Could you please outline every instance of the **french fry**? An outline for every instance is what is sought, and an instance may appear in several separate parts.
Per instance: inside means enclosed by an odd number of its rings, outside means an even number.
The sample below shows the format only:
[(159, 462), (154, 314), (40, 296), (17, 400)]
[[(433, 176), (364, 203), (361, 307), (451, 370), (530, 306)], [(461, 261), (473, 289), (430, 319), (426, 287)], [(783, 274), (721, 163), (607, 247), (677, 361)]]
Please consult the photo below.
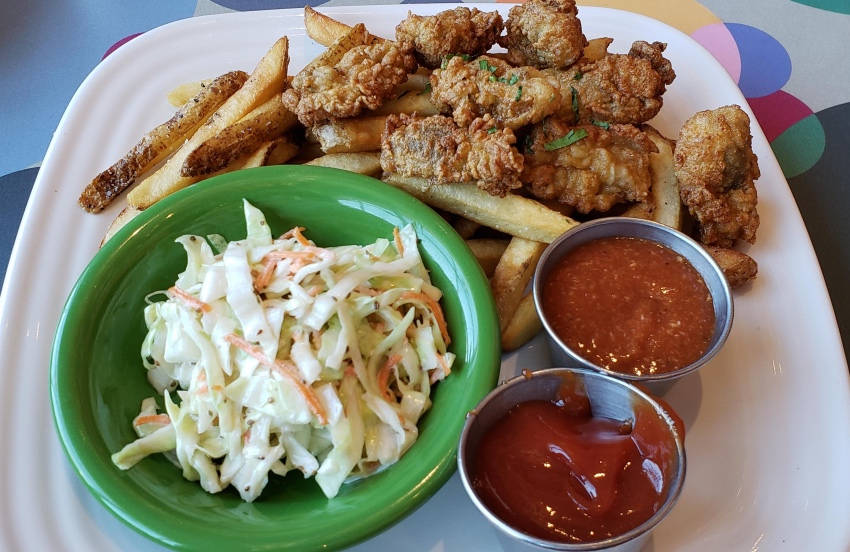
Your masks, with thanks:
[(478, 223), (462, 217), (460, 217), (451, 224), (461, 237), (466, 240), (472, 237), (481, 225)]
[(110, 239), (122, 228), (141, 212), (141, 211), (128, 206), (124, 208), (112, 222), (108, 228), (106, 233), (100, 243), (101, 248)]
[(187, 103), (188, 101), (199, 94), (201, 90), (212, 82), (209, 78), (205, 80), (183, 83), (170, 91), (167, 95), (167, 99), (170, 104), (175, 107), (180, 107)]
[(673, 143), (664, 137), (651, 126), (647, 125), (643, 128), (656, 146), (659, 152), (650, 154), (650, 163), (652, 178), (651, 194), (654, 204), (653, 220), (679, 230), (683, 227), (683, 212), (678, 183), (675, 173), (673, 158)]
[(95, 213), (100, 211), (138, 178), (180, 147), (187, 137), (191, 135), (245, 83), (248, 77), (243, 71), (234, 71), (218, 77), (196, 95), (193, 101), (187, 103), (168, 121), (156, 127), (147, 134), (126, 154), (113, 165), (95, 177), (84, 190), (79, 199), (80, 205), (89, 212)]
[(410, 114), (414, 112), (424, 116), (437, 115), (440, 111), (431, 99), (430, 93), (417, 92), (409, 89), (404, 91), (394, 99), (386, 102), (376, 110), (370, 113), (377, 115), (384, 115), (394, 113), (405, 113)]
[(157, 171), (141, 182), (128, 196), (128, 203), (138, 209), (144, 209), (166, 196), (198, 181), (201, 177), (185, 177), (181, 175), (182, 165), (190, 153), (207, 140), (240, 119), (247, 113), (283, 90), (289, 58), (288, 51), (288, 38), (282, 37), (272, 47), (259, 62), (255, 70), (240, 89), (234, 93), (192, 137)]
[(513, 317), (522, 298), (526, 288), (533, 275), (538, 259), (547, 245), (543, 243), (515, 237), (510, 241), (494, 271), (491, 281), (491, 286), (499, 317), (501, 331), (505, 330)]
[(334, 119), (327, 123), (313, 127), (310, 131), (320, 144), (322, 149), (325, 153), (347, 153), (373, 151), (381, 149), (381, 135), (385, 126), (386, 116), (380, 115), (346, 119)]
[(524, 296), (520, 302), (509, 324), (503, 331), (501, 335), (501, 342), (502, 350), (506, 352), (517, 349), (529, 341), (542, 330), (542, 324), (536, 310), (533, 298), (533, 294), (529, 293)]
[[(325, 47), (329, 47), (352, 29), (349, 25), (345, 24), (315, 10), (309, 6), (305, 6), (304, 11), (304, 19), (307, 35), (312, 39)], [(372, 40), (383, 40), (383, 39), (369, 35)]]
[(246, 158), (241, 168), (244, 169), (259, 167), (264, 166), (273, 145), (273, 141), (269, 141), (264, 143), (253, 153)]
[(492, 276), (499, 261), (508, 245), (509, 240), (493, 239), (471, 239), (466, 241), (467, 244), (488, 278)]
[(278, 165), (285, 164), (296, 156), (299, 152), (299, 146), (288, 139), (280, 139), (274, 142), (263, 165)]
[(381, 173), (380, 157), (380, 152), (361, 152), (359, 153), (334, 153), (325, 155), (312, 160), (305, 164), (317, 166), (336, 168), (356, 173), (370, 176), (374, 176)]
[(318, 143), (312, 143), (308, 142), (299, 149), (292, 162), (296, 164), (303, 164), (325, 155)]
[(280, 95), (276, 95), (253, 110), (237, 122), (205, 141), (187, 156), (181, 169), (181, 176), (189, 177), (206, 175), (219, 170), (241, 157), (259, 149), (261, 145), (271, 141), (296, 124), (297, 120), (296, 116), (284, 107)]
[(529, 240), (548, 243), (579, 223), (574, 220), (550, 209), (533, 200), (509, 193), (504, 197), (493, 196), (471, 183), (440, 184), (431, 182), (427, 179), (390, 174), (384, 177), (385, 182), (404, 190), (430, 205), (459, 215), (502, 232)]

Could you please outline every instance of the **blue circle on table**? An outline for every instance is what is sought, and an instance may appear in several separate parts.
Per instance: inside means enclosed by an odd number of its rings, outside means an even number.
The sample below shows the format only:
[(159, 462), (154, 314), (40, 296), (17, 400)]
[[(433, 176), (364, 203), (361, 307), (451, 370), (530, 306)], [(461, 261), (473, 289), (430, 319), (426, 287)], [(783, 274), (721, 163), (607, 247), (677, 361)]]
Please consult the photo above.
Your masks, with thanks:
[(773, 37), (760, 29), (748, 25), (733, 23), (725, 23), (739, 48), (741, 60), (741, 73), (739, 81), (739, 87), (746, 97), (761, 97), (778, 91), (787, 82), (790, 77), (792, 66), (790, 58), (785, 48)]

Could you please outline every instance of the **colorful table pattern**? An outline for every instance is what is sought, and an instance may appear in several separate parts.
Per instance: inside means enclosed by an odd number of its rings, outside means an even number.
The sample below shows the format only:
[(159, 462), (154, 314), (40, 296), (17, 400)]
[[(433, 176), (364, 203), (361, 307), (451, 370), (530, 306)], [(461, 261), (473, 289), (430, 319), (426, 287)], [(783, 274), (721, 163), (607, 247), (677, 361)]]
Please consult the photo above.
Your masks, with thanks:
[[(773, 148), (802, 213), (820, 261), (845, 343), (850, 343), (850, 288), (845, 277), (850, 271), (850, 201), (843, 189), (850, 173), (850, 51), (846, 37), (850, 35), (850, 0), (702, 0), (583, 0), (578, 4), (613, 7), (641, 13), (665, 22), (692, 36), (718, 59), (741, 88)], [(142, 32), (177, 19), (214, 13), (304, 6), (304, 0), (175, 0), (156, 2), (109, 2), (105, 0), (34, 0), (30, 2), (6, 2), (0, 9), (0, 74), (4, 75), (0, 96), (0, 275), (4, 273), (25, 205), (52, 133), (78, 85), (101, 59)], [(409, 0), (307, 0), (310, 6), (375, 3), (417, 3)], [(760, 187), (775, 184), (761, 181)]]

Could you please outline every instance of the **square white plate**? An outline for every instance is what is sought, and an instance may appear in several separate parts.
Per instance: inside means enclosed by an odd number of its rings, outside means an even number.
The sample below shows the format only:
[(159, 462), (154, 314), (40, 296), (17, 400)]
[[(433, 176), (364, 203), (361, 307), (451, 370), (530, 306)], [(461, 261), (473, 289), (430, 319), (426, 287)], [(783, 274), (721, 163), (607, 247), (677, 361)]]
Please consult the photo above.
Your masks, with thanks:
[[(587, 37), (614, 36), (613, 51), (626, 51), (634, 39), (667, 41), (667, 53), (678, 75), (664, 97), (665, 106), (652, 124), (673, 138), (686, 118), (696, 111), (737, 102), (750, 114), (762, 175), (758, 183), (762, 224), (757, 245), (748, 251), (759, 263), (760, 275), (752, 286), (735, 294), (736, 320), (726, 347), (708, 366), (676, 385), (665, 397), (687, 422), (688, 472), (684, 492), (672, 513), (653, 534), (650, 550), (847, 550), (850, 545), (850, 391), (847, 367), (833, 313), (809, 238), (783, 175), (743, 96), (718, 62), (696, 42), (673, 28), (643, 16), (602, 8), (582, 7), (580, 14)], [(165, 94), (179, 83), (208, 78), (236, 68), (250, 71), (275, 39), (286, 33), (291, 39), (292, 70), (297, 70), (322, 50), (305, 36), (301, 9), (216, 15), (179, 21), (143, 34), (114, 52), (91, 73), (74, 96), (55, 133), (31, 195), (14, 248), (0, 302), (0, 444), (0, 550), (151, 550), (157, 548), (116, 521), (86, 493), (64, 458), (50, 420), (47, 390), (47, 367), (54, 330), (67, 293), (95, 251), (107, 226), (122, 207), (122, 199), (101, 215), (88, 215), (75, 202), (85, 183), (123, 154), (144, 132), (172, 115)], [(467, 499), (456, 476), (418, 511), (386, 532), (359, 546), (357, 550), (499, 550), (495, 532)], [(408, 9), (429, 15), (452, 5), (326, 7), (323, 11), (348, 23), (365, 21), (372, 32), (389, 37)], [(503, 380), (524, 368), (544, 368), (549, 360), (541, 337), (502, 361)], [(509, 5), (478, 5), (506, 13)]]

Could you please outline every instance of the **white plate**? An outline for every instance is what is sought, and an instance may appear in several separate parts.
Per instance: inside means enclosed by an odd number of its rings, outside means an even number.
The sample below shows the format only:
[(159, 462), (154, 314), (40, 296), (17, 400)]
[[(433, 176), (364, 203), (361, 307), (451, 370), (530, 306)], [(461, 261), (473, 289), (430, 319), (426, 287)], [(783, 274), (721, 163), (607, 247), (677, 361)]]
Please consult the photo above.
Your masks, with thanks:
[[(762, 224), (757, 245), (750, 250), (761, 268), (754, 286), (736, 294), (736, 320), (726, 347), (708, 366), (675, 386), (666, 397), (687, 424), (688, 474), (683, 494), (672, 513), (653, 534), (650, 550), (847, 550), (850, 545), (850, 396), (847, 367), (827, 292), (805, 227), (769, 145), (750, 112), (762, 176), (758, 184)], [(149, 550), (157, 548), (116, 521), (87, 494), (63, 456), (49, 415), (47, 380), (49, 349), (64, 299), (121, 206), (115, 205), (97, 217), (84, 213), (75, 202), (85, 183), (125, 152), (142, 134), (172, 114), (164, 95), (178, 83), (206, 78), (234, 69), (250, 70), (275, 39), (285, 33), (291, 38), (292, 68), (298, 69), (321, 50), (305, 36), (300, 10), (238, 13), (187, 19), (150, 31), (121, 47), (92, 72), (76, 93), (58, 127), (35, 184), (12, 255), (0, 304), (0, 444), (0, 548), (7, 550)], [(685, 119), (697, 110), (735, 103), (746, 106), (744, 98), (718, 62), (689, 37), (653, 19), (609, 9), (585, 7), (579, 12), (587, 36), (615, 36), (614, 51), (625, 51), (634, 39), (664, 40), (678, 77), (664, 97), (665, 105), (653, 124), (673, 138)], [(394, 528), (357, 547), (361, 550), (499, 550), (495, 532), (466, 498), (456, 476), (425, 505)], [(433, 5), (356, 6), (322, 10), (347, 22), (367, 21), (370, 30), (388, 37), (409, 8), (426, 15), (448, 7)], [(541, 338), (503, 361), (502, 378), (515, 374), (522, 367), (539, 368), (548, 361)], [(509, 5), (480, 6), (505, 12)]]

